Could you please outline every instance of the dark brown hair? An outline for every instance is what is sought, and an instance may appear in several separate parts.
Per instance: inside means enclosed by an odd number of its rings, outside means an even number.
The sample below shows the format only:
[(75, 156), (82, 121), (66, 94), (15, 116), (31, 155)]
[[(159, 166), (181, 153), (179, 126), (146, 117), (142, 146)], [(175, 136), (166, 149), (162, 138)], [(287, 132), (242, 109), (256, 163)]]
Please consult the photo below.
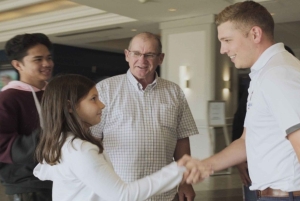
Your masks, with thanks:
[(15, 60), (22, 61), (23, 58), (27, 55), (27, 51), (31, 48), (39, 44), (46, 46), (50, 53), (52, 49), (52, 44), (48, 37), (45, 34), (41, 33), (33, 33), (31, 34), (27, 34), (17, 35), (12, 38), (6, 42), (5, 49), (6, 54), (8, 58), (10, 61)]
[(221, 12), (217, 15), (216, 20), (216, 24), (219, 25), (228, 21), (234, 23), (237, 29), (239, 29), (243, 31), (249, 31), (253, 26), (257, 26), (261, 28), (265, 34), (269, 36), (269, 39), (273, 41), (274, 39), (274, 21), (271, 15), (266, 8), (261, 5), (260, 4), (253, 1), (244, 1), (246, 2), (237, 3), (227, 7)]
[(54, 77), (47, 86), (42, 99), (41, 108), (43, 127), (39, 143), (36, 150), (36, 157), (39, 163), (45, 162), (52, 165), (60, 161), (61, 155), (61, 149), (68, 136), (68, 132), (71, 132), (74, 136), (72, 141), (77, 138), (88, 141), (99, 147), (99, 153), (103, 153), (103, 147), (100, 139), (93, 137), (89, 129), (86, 128), (76, 112), (76, 108), (81, 99), (84, 98), (95, 85), (94, 82), (83, 76), (70, 74), (68, 75), (62, 75)]

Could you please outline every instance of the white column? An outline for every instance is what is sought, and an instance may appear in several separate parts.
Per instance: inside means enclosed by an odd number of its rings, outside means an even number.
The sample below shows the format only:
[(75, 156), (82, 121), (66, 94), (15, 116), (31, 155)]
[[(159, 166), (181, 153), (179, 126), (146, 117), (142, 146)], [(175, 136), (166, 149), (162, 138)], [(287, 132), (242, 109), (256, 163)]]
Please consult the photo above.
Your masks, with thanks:
[(168, 22), (164, 22), (160, 24), (163, 51), (165, 54), (165, 58), (161, 70), (161, 77), (174, 82), (180, 85), (180, 66), (188, 66), (189, 88), (184, 89), (185, 94), (195, 120), (200, 134), (190, 137), (192, 156), (199, 158), (204, 158), (212, 155), (209, 137), (209, 133), (207, 123), (207, 101), (215, 99), (215, 61), (217, 36), (216, 31), (216, 27), (214, 23), (214, 14), (206, 16)]

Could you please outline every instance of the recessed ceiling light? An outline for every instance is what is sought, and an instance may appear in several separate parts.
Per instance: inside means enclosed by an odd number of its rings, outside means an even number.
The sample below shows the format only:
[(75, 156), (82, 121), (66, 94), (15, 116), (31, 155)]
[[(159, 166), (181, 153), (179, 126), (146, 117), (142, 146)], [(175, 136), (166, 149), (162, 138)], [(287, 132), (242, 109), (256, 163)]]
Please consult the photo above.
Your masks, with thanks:
[(173, 12), (174, 12), (178, 9), (173, 8), (169, 8), (168, 11)]
[(133, 32), (137, 31), (137, 29), (131, 29), (132, 33)]

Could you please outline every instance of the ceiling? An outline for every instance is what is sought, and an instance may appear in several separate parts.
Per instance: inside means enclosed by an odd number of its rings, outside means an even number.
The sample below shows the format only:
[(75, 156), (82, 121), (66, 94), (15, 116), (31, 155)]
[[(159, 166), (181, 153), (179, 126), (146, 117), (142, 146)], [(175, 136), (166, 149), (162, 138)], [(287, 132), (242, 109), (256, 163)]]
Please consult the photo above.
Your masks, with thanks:
[[(147, 31), (159, 34), (159, 23), (169, 21), (213, 14), (217, 14), (224, 8), (238, 0), (72, 0), (68, 1), (64, 0), (0, 0), (0, 49), (3, 49), (5, 42), (16, 34), (39, 32), (47, 34), (53, 42), (61, 44), (115, 52), (122, 52), (126, 48), (131, 37), (139, 32)], [(275, 39), (285, 43), (293, 49), (300, 49), (300, 0), (273, 0), (265, 2), (261, 2), (273, 15), (276, 24), (275, 33)], [(168, 11), (172, 8), (177, 11)]]

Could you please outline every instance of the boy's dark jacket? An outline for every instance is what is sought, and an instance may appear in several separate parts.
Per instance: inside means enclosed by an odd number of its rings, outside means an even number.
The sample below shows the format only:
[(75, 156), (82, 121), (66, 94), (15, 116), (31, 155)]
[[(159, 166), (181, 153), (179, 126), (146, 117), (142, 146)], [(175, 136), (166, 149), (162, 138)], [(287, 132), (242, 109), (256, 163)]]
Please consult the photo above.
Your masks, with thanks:
[[(40, 134), (39, 118), (30, 85), (19, 81), (12, 81), (0, 91), (0, 179), (2, 183), (6, 188), (6, 194), (16, 194), (21, 193), (42, 191), (44, 189), (52, 189), (52, 182), (48, 181), (39, 181), (33, 174), (33, 170), (37, 164), (36, 160), (34, 158), (34, 152), (38, 142), (38, 137)], [(40, 102), (44, 91), (36, 88), (32, 86)]]

